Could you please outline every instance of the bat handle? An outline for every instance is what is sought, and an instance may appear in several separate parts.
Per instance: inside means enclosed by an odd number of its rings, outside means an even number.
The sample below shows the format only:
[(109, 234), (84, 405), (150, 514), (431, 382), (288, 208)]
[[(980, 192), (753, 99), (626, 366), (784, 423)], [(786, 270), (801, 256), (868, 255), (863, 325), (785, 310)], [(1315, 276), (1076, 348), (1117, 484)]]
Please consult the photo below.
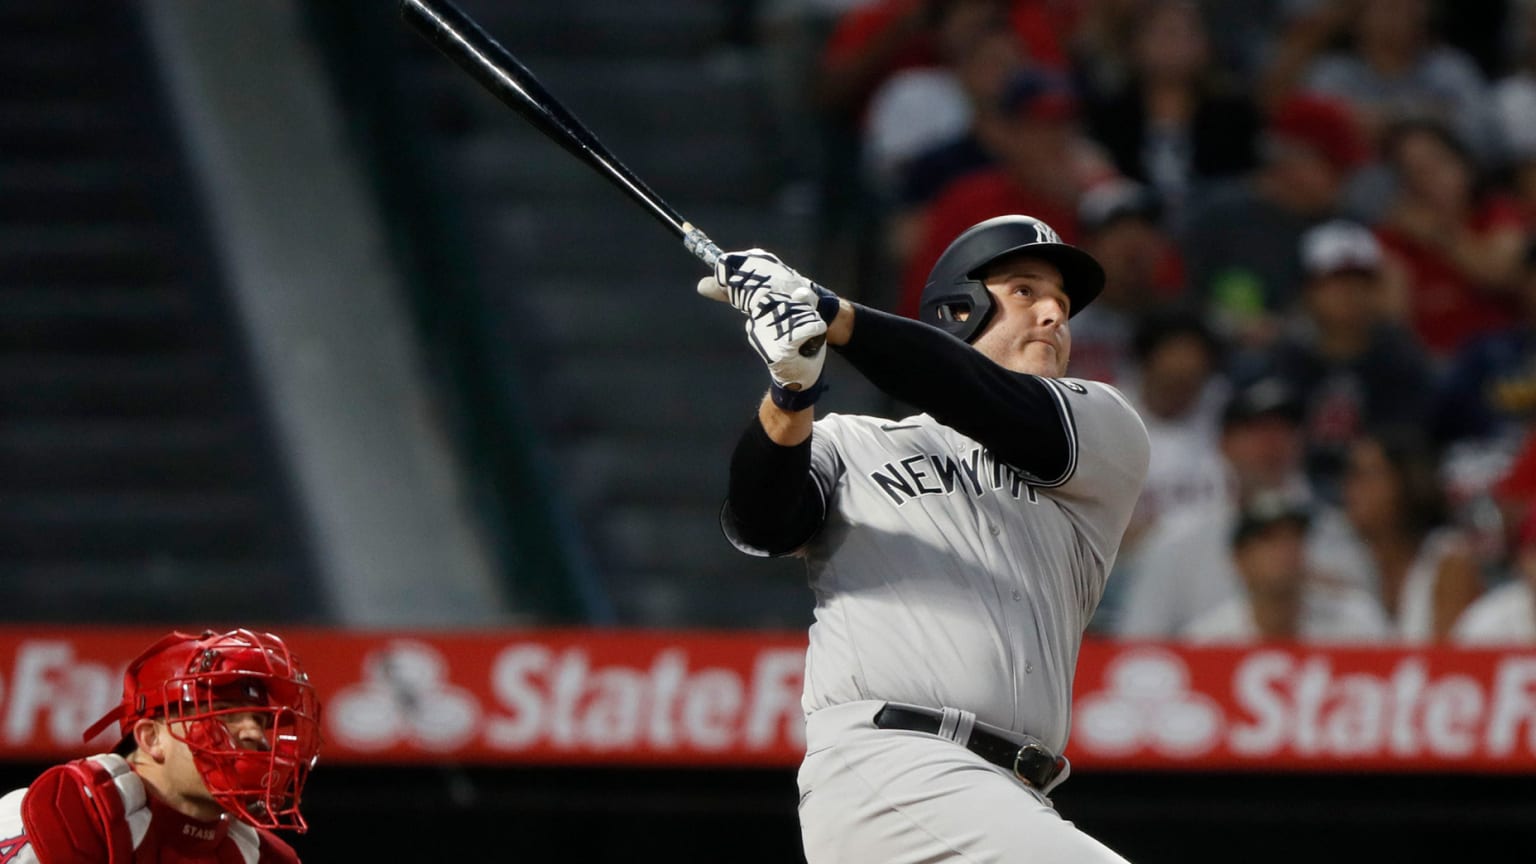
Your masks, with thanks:
[(683, 240), (686, 249), (713, 269), (723, 252), (706, 234), (688, 222), (682, 222)]

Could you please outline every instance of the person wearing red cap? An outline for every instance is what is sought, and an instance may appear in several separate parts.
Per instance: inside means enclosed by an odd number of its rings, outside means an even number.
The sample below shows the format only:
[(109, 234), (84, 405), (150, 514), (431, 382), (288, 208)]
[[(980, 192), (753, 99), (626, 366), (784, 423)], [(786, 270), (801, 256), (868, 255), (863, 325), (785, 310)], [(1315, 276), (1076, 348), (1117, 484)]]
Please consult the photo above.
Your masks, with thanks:
[(952, 240), (969, 227), (990, 218), (1013, 213), (1029, 213), (1052, 225), (1066, 243), (1077, 242), (1077, 207), (1084, 191), (1115, 176), (1104, 154), (1080, 131), (1079, 104), (1074, 86), (1067, 77), (1044, 69), (1021, 68), (1005, 88), (1002, 103), (1006, 133), (994, 139), (996, 167), (964, 175), (939, 192), (918, 218), (921, 226), (912, 231), (918, 238), (904, 266), (899, 312), (915, 318), (928, 274)]
[(1239, 347), (1263, 348), (1277, 335), (1279, 318), (1293, 310), (1305, 280), (1299, 253), (1301, 236), (1310, 228), (1337, 215), (1346, 183), (1369, 155), (1349, 107), (1335, 100), (1299, 95), (1288, 98), (1272, 113), (1260, 142), (1261, 166), (1247, 181), (1213, 193), (1191, 215), (1184, 236), (1184, 250), (1191, 277), (1191, 289), (1224, 332), (1238, 341)]
[(148, 647), (127, 668), (121, 702), (83, 733), (88, 742), (115, 724), (121, 737), (112, 751), (52, 767), (29, 786), (0, 797), (0, 861), (48, 864), (239, 862), (246, 864), (298, 864), (298, 855), (270, 829), (307, 830), (299, 810), (300, 794), (319, 752), (318, 700), (297, 659), (278, 636), (241, 629), (219, 634), (172, 632)]
[(1470, 606), (1458, 620), (1452, 632), (1453, 640), (1466, 645), (1511, 644), (1536, 644), (1536, 509), (1532, 507), (1518, 531), (1513, 577), (1507, 583), (1490, 591)]

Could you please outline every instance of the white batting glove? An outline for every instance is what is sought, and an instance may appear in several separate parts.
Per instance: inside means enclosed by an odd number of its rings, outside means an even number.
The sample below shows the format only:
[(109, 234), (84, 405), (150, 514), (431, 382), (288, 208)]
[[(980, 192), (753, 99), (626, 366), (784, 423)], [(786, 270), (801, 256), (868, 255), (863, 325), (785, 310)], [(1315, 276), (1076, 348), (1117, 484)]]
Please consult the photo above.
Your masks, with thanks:
[(787, 294), (800, 284), (805, 284), (809, 281), (786, 265), (774, 254), (758, 248), (724, 253), (716, 261), (714, 278), (700, 281), (698, 289), (704, 296), (730, 304), (740, 311), (746, 314), (754, 296), (762, 291), (776, 291)]
[(775, 387), (792, 392), (809, 392), (818, 385), (825, 359), (825, 337), (827, 326), (812, 304), (805, 302), (805, 297), (814, 300), (816, 294), (807, 287), (802, 287), (793, 295), (775, 291), (756, 291), (751, 306), (747, 311), (746, 333), (749, 343), (762, 359), (767, 367)]
[(769, 251), (757, 249), (722, 254), (716, 264), (716, 275), (699, 280), (698, 292), (707, 298), (730, 304), (747, 317), (746, 330), (749, 344), (763, 360), (772, 378), (771, 399), (780, 407), (794, 412), (811, 406), (827, 388), (820, 380), (825, 358), (825, 336), (828, 324), (837, 314), (839, 302), (837, 296), (802, 276)]
[(753, 304), (754, 298), (763, 291), (774, 291), (792, 295), (803, 289), (812, 292), (807, 302), (828, 323), (838, 314), (838, 299), (835, 294), (813, 282), (786, 265), (774, 254), (758, 248), (725, 253), (716, 262), (714, 276), (701, 279), (697, 287), (698, 292), (707, 298), (728, 303), (746, 315)]

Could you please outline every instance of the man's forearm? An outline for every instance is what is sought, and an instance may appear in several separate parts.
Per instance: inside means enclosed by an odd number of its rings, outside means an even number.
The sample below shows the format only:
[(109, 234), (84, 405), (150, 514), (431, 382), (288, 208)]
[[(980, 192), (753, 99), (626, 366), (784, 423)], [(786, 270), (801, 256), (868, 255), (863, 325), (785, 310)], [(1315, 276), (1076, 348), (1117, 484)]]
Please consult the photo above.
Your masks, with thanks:
[(813, 431), (814, 409), (809, 407), (798, 411), (791, 411), (778, 407), (769, 396), (764, 396), (759, 407), (758, 418), (769, 439), (780, 446), (789, 447), (797, 446), (808, 439)]

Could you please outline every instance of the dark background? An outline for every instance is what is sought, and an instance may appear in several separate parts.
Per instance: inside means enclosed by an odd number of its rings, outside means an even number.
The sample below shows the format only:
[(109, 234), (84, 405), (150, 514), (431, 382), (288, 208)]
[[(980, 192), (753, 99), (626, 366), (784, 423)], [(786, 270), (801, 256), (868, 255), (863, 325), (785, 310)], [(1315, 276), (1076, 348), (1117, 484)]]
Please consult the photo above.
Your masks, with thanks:
[[(367, 768), (321, 765), (306, 788), (304, 810), (312, 831), (289, 839), (306, 861), (417, 860), (501, 860), (794, 862), (802, 860), (794, 811), (796, 793), (792, 771), (640, 770), (547, 768)], [(1524, 776), (1404, 775), (1078, 773), (1052, 798), (1062, 815), (1137, 864), (1174, 864), (1193, 861), (1416, 862), (1527, 861), (1536, 835), (1536, 782)], [(0, 766), (0, 786), (22, 786), (46, 765)]]

